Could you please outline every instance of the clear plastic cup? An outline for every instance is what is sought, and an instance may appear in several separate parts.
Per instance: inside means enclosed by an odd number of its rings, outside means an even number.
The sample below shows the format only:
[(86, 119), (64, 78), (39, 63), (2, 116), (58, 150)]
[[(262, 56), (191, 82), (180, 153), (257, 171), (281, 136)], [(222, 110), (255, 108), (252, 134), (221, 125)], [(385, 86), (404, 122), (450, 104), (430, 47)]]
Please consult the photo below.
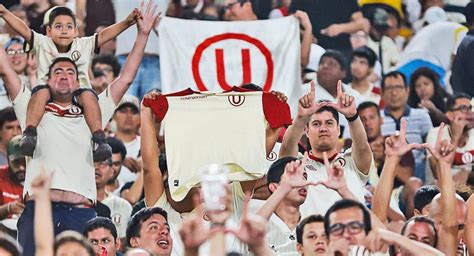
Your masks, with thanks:
[(225, 187), (228, 182), (227, 176), (228, 170), (224, 165), (216, 164), (212, 164), (204, 168), (204, 169), (201, 173), (202, 177), (201, 184), (201, 191), (205, 206), (207, 211), (220, 211), (225, 210), (225, 200), (223, 200), (226, 195), (226, 191)]

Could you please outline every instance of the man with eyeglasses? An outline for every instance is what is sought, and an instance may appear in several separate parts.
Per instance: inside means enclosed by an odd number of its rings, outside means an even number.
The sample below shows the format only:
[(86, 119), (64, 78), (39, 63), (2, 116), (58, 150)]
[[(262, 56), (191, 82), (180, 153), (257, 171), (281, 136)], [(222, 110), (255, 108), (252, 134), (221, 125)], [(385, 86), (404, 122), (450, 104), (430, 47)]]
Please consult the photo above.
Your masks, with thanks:
[[(407, 121), (407, 139), (408, 143), (423, 143), (430, 129), (433, 127), (432, 122), (428, 113), (425, 109), (420, 109), (410, 108), (407, 104), (409, 89), (406, 82), (406, 77), (400, 71), (393, 71), (386, 74), (381, 80), (382, 95), (385, 106), (381, 113), (383, 120), (381, 131), (383, 136), (393, 135), (400, 130), (401, 120), (403, 116)], [(423, 182), (425, 179), (425, 165), (426, 163), (424, 150), (416, 149), (412, 151), (415, 159), (415, 169), (414, 176), (421, 179)]]
[[(449, 121), (449, 125), (446, 124), (442, 132), (442, 138), (450, 141), (457, 147), (452, 169), (453, 178), (459, 182), (465, 183), (471, 172), (473, 162), (474, 148), (474, 114), (472, 111), (471, 98), (469, 95), (462, 93), (457, 93), (447, 100), (447, 110), (446, 115)], [(437, 138), (439, 127), (437, 127), (430, 130), (427, 139), (427, 143), (434, 146)], [(436, 166), (430, 154), (428, 154), (429, 164), (427, 167), (427, 174), (433, 174), (436, 179)]]
[(94, 162), (95, 172), (95, 177), (97, 193), (97, 200), (109, 207), (110, 211), (110, 215), (113, 222), (117, 229), (119, 238), (124, 240), (126, 233), (126, 228), (128, 221), (131, 217), (132, 207), (125, 199), (118, 197), (114, 195), (105, 189), (108, 182), (112, 177), (114, 172), (112, 168), (112, 159), (108, 159), (101, 162)]

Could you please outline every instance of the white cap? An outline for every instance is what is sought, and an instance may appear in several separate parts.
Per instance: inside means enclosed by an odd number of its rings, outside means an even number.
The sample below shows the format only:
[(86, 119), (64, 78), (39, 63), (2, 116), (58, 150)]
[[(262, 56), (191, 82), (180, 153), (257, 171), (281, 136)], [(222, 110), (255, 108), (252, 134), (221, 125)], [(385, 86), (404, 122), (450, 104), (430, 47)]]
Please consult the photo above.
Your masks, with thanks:
[(306, 68), (314, 71), (318, 71), (319, 64), (321, 56), (325, 53), (325, 49), (318, 45), (313, 43), (314, 44), (311, 44), (309, 60), (307, 65)]
[(428, 8), (425, 12), (423, 19), (429, 24), (432, 24), (443, 21), (447, 21), (447, 15), (445, 11), (441, 8), (437, 6), (433, 6), (433, 7)]

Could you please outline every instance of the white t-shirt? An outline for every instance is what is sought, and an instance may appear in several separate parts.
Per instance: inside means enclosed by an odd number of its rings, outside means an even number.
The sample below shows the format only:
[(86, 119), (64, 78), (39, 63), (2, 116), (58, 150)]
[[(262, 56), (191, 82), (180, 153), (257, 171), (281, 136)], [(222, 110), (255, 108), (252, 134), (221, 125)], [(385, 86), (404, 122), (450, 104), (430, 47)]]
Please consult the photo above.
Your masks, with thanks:
[[(140, 136), (136, 136), (135, 139), (130, 142), (123, 142), (126, 148), (127, 152), (126, 157), (131, 157), (135, 159), (137, 159), (139, 155), (140, 151), (140, 143), (141, 141)], [(125, 183), (129, 182), (133, 182), (136, 180), (137, 174), (131, 171), (127, 167), (122, 165), (120, 172), (117, 178), (121, 188)]]
[(266, 239), (267, 243), (276, 255), (292, 255), (296, 256), (300, 255), (297, 251), (296, 247), (297, 243), (296, 238), (296, 229), (290, 230), (286, 224), (273, 212), (268, 222), (267, 227)]
[(47, 84), (47, 76), (50, 66), (57, 57), (66, 57), (71, 59), (77, 64), (80, 84), (81, 87), (91, 88), (91, 86), (88, 74), (88, 70), (93, 56), (100, 51), (97, 45), (97, 34), (87, 37), (77, 38), (73, 40), (70, 50), (66, 53), (59, 53), (55, 44), (51, 38), (35, 32), (32, 29), (32, 41), (33, 39), (32, 53), (36, 55), (38, 70), (37, 68), (38, 82), (40, 84)]
[(456, 54), (458, 46), (466, 34), (468, 30), (466, 27), (457, 23), (449, 22), (438, 22), (427, 26), (420, 30), (410, 41), (402, 53), (397, 68), (402, 66), (414, 60), (421, 60), (429, 62), (441, 67), (446, 71), (451, 69), (452, 55)]
[[(4, 82), (1, 78), (0, 80), (0, 110), (5, 108), (7, 107), (11, 107), (12, 105), (12, 103), (9, 98), (6, 90), (4, 84)], [(22, 84), (26, 86), (27, 88), (31, 89), (30, 81), (29, 80), (27, 76), (23, 75), (18, 75)]]
[(380, 61), (380, 43), (382, 47), (382, 60), (383, 70), (385, 74), (393, 70), (400, 58), (400, 54), (399, 49), (394, 40), (387, 36), (383, 36), (380, 42), (373, 41), (369, 36), (367, 46), (373, 50), (376, 54)]
[[(323, 100), (329, 100), (333, 102), (336, 102), (336, 98), (335, 98), (324, 88), (318, 83), (315, 87), (315, 89), (316, 101)], [(365, 101), (364, 97), (357, 91), (351, 88), (349, 85), (343, 84), (343, 90), (347, 93), (354, 97), (357, 106), (361, 103)], [(350, 138), (349, 126), (348, 123), (347, 119), (343, 115), (339, 113), (339, 125), (343, 127), (344, 127), (343, 136), (341, 136), (345, 139)]]
[[(369, 83), (369, 87), (365, 92), (361, 93), (359, 92), (364, 99), (364, 101), (370, 101), (380, 106), (380, 104), (382, 100), (381, 93), (381, 89), (378, 87), (374, 87), (376, 86), (372, 83)], [(347, 84), (352, 88), (352, 84), (351, 83)]]
[(275, 145), (272, 150), (267, 156), (266, 158), (267, 162), (267, 171), (268, 171), (270, 167), (275, 161), (279, 159), (279, 152), (281, 147), (281, 143), (280, 142), (276, 142)]
[(228, 177), (229, 181), (241, 181), (252, 180), (262, 177), (266, 172), (266, 150), (265, 146), (267, 121), (271, 128), (277, 128), (291, 123), (289, 106), (270, 93), (250, 91), (235, 87), (230, 92), (206, 94), (193, 91), (189, 89), (170, 95), (160, 96), (155, 100), (145, 100), (144, 104), (152, 107), (157, 118), (161, 121), (165, 136), (170, 191), (173, 198), (178, 201), (182, 200), (191, 188), (201, 181), (200, 173), (205, 166), (213, 163), (226, 164), (229, 169)]
[[(371, 172), (376, 172), (374, 161), (372, 157), (369, 173), (368, 175), (363, 174), (357, 167), (352, 156), (351, 148), (342, 153), (339, 153), (329, 158), (330, 164), (339, 164), (344, 167), (344, 173), (346, 182), (349, 189), (357, 198), (361, 203), (365, 203), (364, 194), (364, 186), (368, 180)], [(309, 186), (306, 200), (304, 204), (300, 206), (301, 217), (304, 218), (310, 215), (318, 213), (324, 215), (331, 206), (337, 201), (343, 199), (336, 190), (329, 189), (322, 185), (317, 186)], [(311, 155), (309, 155), (309, 159), (305, 168), (307, 175), (309, 181), (325, 181), (328, 179), (328, 175), (322, 159), (318, 159)]]
[(111, 218), (117, 230), (118, 236), (120, 238), (126, 237), (126, 230), (129, 219), (130, 221), (132, 211), (132, 207), (129, 202), (122, 198), (115, 196), (111, 193), (101, 202), (105, 205), (108, 206), (111, 212)]
[[(37, 143), (33, 158), (28, 161), (23, 194), (27, 194), (32, 195), (31, 184), (42, 168), (48, 172), (55, 172), (51, 184), (51, 188), (73, 192), (95, 201), (96, 197), (95, 172), (92, 155), (91, 134), (82, 112), (80, 108), (72, 104), (66, 107), (53, 103), (48, 103), (44, 114), (37, 128)], [(31, 97), (30, 91), (23, 85), (18, 95), (13, 101), (13, 106), (17, 117), (23, 131), (25, 128), (26, 116), (28, 103)], [(109, 88), (99, 95), (99, 104), (102, 115), (102, 123), (104, 127), (112, 116), (116, 106), (111, 96)]]

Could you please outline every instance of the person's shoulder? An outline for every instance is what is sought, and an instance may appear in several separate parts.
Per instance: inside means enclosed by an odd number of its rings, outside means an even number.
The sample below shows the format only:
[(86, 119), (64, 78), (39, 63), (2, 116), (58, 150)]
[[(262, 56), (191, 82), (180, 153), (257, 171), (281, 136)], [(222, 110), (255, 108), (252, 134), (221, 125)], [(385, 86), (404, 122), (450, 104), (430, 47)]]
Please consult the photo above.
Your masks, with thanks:
[(428, 110), (424, 108), (411, 108), (409, 116), (416, 117), (426, 117), (430, 118)]

